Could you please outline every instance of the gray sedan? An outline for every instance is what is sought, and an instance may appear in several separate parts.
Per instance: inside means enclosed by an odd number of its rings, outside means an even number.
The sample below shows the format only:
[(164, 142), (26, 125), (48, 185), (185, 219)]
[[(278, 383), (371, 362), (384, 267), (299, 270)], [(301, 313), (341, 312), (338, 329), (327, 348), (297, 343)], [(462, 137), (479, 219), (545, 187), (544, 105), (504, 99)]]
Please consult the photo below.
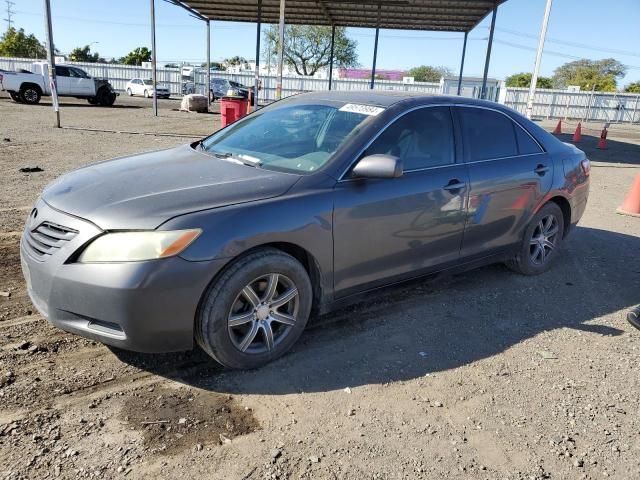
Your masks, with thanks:
[(522, 274), (533, 275), (547, 271), (587, 203), (590, 165), (583, 152), (562, 142), (512, 110), (495, 103), (459, 98), (376, 92), (319, 92), (296, 96), (268, 106), (191, 145), (97, 163), (63, 175), (42, 193), (29, 217), (21, 242), (21, 259), (29, 293), (36, 308), (55, 326), (117, 347), (149, 353), (192, 349), (195, 342), (222, 365), (234, 368), (255, 368), (284, 354), (300, 336), (310, 315), (326, 312), (369, 295), (386, 286), (447, 270), (466, 269), (501, 261)]

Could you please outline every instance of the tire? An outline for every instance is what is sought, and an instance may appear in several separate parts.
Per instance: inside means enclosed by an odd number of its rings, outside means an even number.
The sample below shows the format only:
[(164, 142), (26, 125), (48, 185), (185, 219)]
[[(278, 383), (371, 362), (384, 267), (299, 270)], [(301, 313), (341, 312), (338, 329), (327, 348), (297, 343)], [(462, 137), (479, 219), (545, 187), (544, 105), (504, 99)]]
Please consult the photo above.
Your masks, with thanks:
[[(199, 346), (214, 359), (227, 368), (248, 369), (259, 367), (281, 356), (293, 346), (306, 326), (312, 306), (312, 288), (308, 274), (299, 261), (284, 252), (269, 248), (252, 253), (230, 265), (219, 278), (209, 286), (202, 298), (195, 322), (195, 339)], [(248, 287), (256, 294), (252, 303), (244, 293)], [(290, 297), (287, 293), (293, 293), (294, 288), (298, 293), (281, 305), (276, 304)], [(276, 285), (270, 296), (269, 287), (272, 283)], [(228, 325), (233, 316), (237, 325)], [(271, 332), (270, 343), (267, 331)]]
[(102, 87), (98, 92), (96, 96), (97, 102), (101, 106), (108, 107), (106, 106), (111, 106), (115, 103), (116, 96), (114, 92), (109, 90), (107, 87)]
[(9, 92), (11, 99), (18, 103), (23, 103), (19, 93), (17, 92)]
[(149, 95), (147, 89), (146, 91), (145, 89), (143, 94), (145, 98), (149, 98)]
[(128, 96), (133, 96), (133, 94), (130, 88), (127, 88), (126, 92)]
[(92, 105), (97, 105), (98, 103), (98, 101), (96, 97), (91, 97), (87, 98), (88, 103)]
[(547, 271), (551, 266), (554, 260), (558, 255), (563, 243), (564, 225), (564, 219), (562, 211), (556, 203), (550, 202), (542, 207), (531, 220), (525, 231), (522, 243), (514, 259), (506, 264), (513, 270), (524, 275), (537, 275)]
[(20, 88), (19, 94), (21, 99), (23, 103), (34, 105), (39, 103), (41, 98), (41, 91), (39, 87), (35, 85), (25, 85)]

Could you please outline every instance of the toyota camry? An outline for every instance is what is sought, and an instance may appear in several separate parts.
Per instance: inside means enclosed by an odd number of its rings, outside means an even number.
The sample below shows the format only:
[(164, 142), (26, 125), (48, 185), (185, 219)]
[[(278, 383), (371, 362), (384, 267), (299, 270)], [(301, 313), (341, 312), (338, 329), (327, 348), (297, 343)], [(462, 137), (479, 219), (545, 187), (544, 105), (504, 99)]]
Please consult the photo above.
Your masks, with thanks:
[(65, 174), (45, 189), (29, 216), (20, 245), (23, 270), (33, 304), (54, 326), (116, 347), (145, 352), (183, 351), (198, 345), (219, 363), (231, 368), (254, 368), (281, 356), (298, 340), (311, 314), (324, 313), (390, 285), (448, 270), (463, 270), (501, 261), (523, 275), (536, 275), (548, 270), (585, 209), (588, 195), (590, 166), (583, 152), (560, 141), (518, 113), (499, 104), (466, 98), (369, 91), (365, 92), (317, 92), (290, 97), (259, 110), (197, 142), (175, 148), (96, 163)]

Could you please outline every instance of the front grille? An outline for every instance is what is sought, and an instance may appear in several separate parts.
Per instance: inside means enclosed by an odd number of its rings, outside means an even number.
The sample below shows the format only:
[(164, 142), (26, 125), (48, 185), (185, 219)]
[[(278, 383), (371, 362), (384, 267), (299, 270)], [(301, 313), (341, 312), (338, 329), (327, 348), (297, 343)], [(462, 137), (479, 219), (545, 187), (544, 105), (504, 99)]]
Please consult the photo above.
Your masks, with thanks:
[(34, 257), (43, 261), (47, 259), (67, 242), (77, 235), (79, 231), (49, 222), (43, 222), (35, 230), (28, 230), (25, 236), (25, 243), (28, 250)]

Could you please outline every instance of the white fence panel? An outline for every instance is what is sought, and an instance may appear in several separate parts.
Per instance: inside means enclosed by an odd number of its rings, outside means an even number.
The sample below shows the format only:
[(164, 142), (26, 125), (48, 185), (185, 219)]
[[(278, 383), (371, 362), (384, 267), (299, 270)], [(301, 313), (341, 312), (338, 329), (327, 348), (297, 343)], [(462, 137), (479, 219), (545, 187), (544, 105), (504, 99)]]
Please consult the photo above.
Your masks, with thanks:
[[(617, 122), (640, 122), (640, 95), (636, 94), (593, 92), (569, 92), (565, 90), (545, 89), (536, 89), (533, 113), (534, 118), (566, 118), (592, 121)], [(133, 78), (151, 78), (151, 69), (142, 67), (117, 64), (102, 64), (78, 62), (65, 62), (80, 67), (92, 76), (108, 79), (116, 90), (124, 91), (127, 82)], [(328, 80), (300, 76), (283, 78), (282, 97), (310, 91), (328, 90)], [(442, 87), (440, 83), (417, 82), (408, 86), (397, 81), (375, 80), (375, 90), (413, 91), (428, 94), (442, 94)], [(173, 95), (181, 95), (183, 82), (180, 69), (176, 68), (157, 68), (158, 81), (167, 85)], [(505, 104), (524, 114), (526, 108), (528, 88), (506, 87)], [(334, 79), (332, 85), (334, 90), (344, 91), (369, 89), (370, 79)], [(275, 101), (277, 77), (273, 75), (261, 76), (260, 101)], [(20, 58), (0, 58), (0, 69), (11, 70), (23, 69), (30, 70), (33, 60)], [(234, 74), (217, 72), (211, 77), (226, 78), (248, 86), (254, 86), (255, 77), (252, 72)], [(206, 72), (198, 72), (195, 77), (197, 92), (206, 93)]]

